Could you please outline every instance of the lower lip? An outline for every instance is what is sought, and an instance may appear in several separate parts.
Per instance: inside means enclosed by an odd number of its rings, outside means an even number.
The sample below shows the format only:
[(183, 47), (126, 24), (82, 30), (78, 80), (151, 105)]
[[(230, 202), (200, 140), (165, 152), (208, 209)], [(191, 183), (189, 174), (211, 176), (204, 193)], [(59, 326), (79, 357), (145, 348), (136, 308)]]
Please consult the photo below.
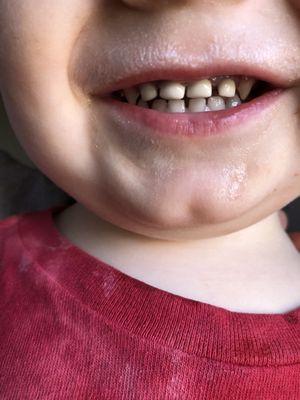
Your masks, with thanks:
[(280, 89), (276, 89), (269, 92), (237, 107), (231, 108), (226, 110), (194, 113), (165, 113), (150, 109), (140, 107), (109, 98), (103, 101), (110, 106), (113, 111), (117, 113), (118, 118), (124, 119), (124, 121), (137, 124), (142, 127), (146, 127), (157, 134), (164, 135), (171, 135), (193, 137), (204, 137), (224, 134), (234, 128), (258, 118), (282, 96), (284, 90)]

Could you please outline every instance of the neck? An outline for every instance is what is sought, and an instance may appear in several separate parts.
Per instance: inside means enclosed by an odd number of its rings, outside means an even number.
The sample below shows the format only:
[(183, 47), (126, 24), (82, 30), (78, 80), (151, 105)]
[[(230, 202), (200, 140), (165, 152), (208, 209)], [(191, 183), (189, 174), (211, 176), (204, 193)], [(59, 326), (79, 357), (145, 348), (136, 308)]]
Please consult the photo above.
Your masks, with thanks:
[(281, 226), (277, 213), (272, 215), (256, 224), (234, 233), (224, 236), (200, 240), (175, 242), (153, 239), (124, 230), (100, 219), (81, 205), (77, 203), (55, 217), (56, 226), (70, 241), (88, 253), (123, 272), (152, 286), (187, 298), (212, 304), (234, 311), (260, 313), (278, 313), (290, 311), (300, 305), (300, 255)]

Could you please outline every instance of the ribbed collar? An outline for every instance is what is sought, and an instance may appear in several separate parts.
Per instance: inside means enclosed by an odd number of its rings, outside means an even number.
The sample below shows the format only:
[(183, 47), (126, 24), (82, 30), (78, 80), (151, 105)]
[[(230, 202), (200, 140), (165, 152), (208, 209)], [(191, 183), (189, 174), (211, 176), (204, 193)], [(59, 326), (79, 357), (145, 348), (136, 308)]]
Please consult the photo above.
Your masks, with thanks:
[(90, 255), (73, 244), (58, 231), (52, 215), (68, 206), (59, 206), (40, 211), (21, 215), (19, 221), (19, 233), (23, 244), (33, 260), (64, 290), (69, 293), (109, 324), (123, 330), (125, 334), (133, 335), (162, 346), (201, 357), (247, 366), (265, 366), (300, 363), (300, 307), (283, 314), (259, 314), (235, 312), (206, 303), (185, 298), (154, 287), (127, 275), (113, 267)]

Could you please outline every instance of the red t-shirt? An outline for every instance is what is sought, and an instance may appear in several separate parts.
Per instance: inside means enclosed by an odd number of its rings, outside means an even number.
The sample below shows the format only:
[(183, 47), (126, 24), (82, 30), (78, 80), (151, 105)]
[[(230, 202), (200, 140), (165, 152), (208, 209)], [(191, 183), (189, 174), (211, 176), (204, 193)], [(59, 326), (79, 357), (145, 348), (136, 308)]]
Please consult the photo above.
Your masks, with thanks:
[(151, 286), (127, 275), (91, 256), (68, 241), (57, 229), (53, 221), (53, 213), (61, 207), (10, 217), (0, 223), (0, 400), (60, 400), (96, 399), (153, 400), (173, 399), (206, 400), (300, 400), (300, 307), (286, 314), (252, 314), (234, 312), (213, 305), (184, 298)]

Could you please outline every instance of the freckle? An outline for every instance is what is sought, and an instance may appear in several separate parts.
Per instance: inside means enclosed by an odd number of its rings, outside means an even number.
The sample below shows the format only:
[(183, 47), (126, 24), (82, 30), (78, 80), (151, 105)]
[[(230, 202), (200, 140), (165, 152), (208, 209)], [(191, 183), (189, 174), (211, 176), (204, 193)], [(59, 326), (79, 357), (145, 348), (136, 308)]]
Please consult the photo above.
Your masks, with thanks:
[(298, 177), (299, 175), (299, 173), (294, 173), (294, 177)]

